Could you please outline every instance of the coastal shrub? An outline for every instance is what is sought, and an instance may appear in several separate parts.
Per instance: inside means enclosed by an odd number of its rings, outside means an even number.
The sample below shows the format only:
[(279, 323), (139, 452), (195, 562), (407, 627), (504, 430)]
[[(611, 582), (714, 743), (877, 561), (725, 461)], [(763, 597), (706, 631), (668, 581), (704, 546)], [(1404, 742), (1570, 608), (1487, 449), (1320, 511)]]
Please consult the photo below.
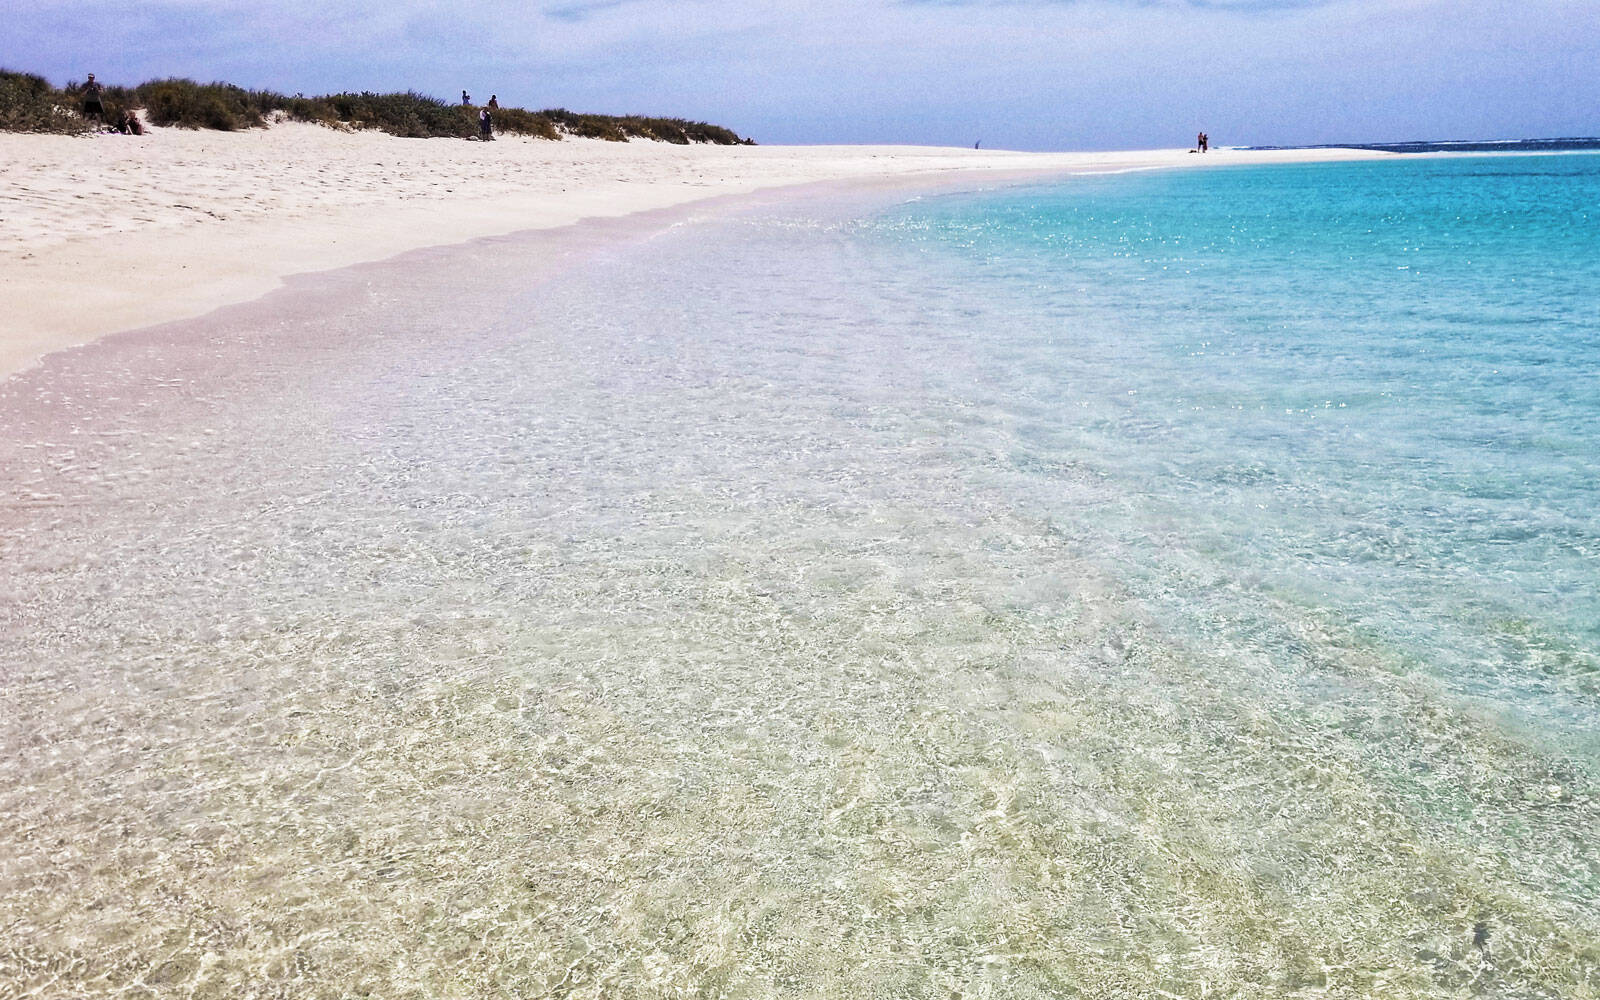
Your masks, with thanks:
[(560, 108), (542, 112), (563, 133), (580, 137), (601, 139), (609, 141), (627, 141), (627, 135), (622, 129), (618, 119), (607, 116), (574, 113)]
[(753, 144), (743, 139), (731, 130), (702, 122), (694, 122), (677, 119), (647, 117), (636, 119), (625, 119), (626, 122), (638, 121), (638, 134), (664, 141), (679, 144), (702, 143), (724, 145)]
[(298, 95), (287, 100), (285, 105), (281, 110), (292, 120), (315, 123), (332, 127), (343, 124), (334, 106), (328, 98), (308, 98)]
[(680, 119), (638, 116), (610, 116), (574, 113), (564, 109), (551, 109), (543, 112), (561, 131), (575, 136), (615, 141), (625, 141), (636, 137), (679, 144), (702, 143), (723, 145), (754, 144), (731, 130), (701, 122), (693, 122)]
[(734, 131), (725, 127), (703, 122), (687, 122), (684, 127), (692, 142), (722, 145), (743, 145), (752, 146), (757, 145), (754, 139), (740, 136)]
[[(315, 97), (241, 88), (224, 82), (203, 84), (182, 77), (149, 81), (132, 88), (106, 86), (103, 98), (108, 120), (115, 121), (125, 108), (143, 108), (151, 125), (228, 131), (264, 127), (277, 116), (336, 127), (370, 129), (408, 138), (446, 137), (465, 138), (478, 135), (478, 108), (443, 101), (416, 92), (396, 93), (351, 92)], [(568, 135), (622, 142), (636, 137), (673, 143), (752, 144), (727, 128), (672, 118), (581, 114), (562, 109), (539, 111), (504, 106), (492, 112), (497, 132), (556, 140)], [(0, 70), (0, 130), (78, 132), (89, 128), (77, 112), (81, 102), (75, 82), (58, 91), (42, 76)]]
[(542, 113), (528, 111), (524, 109), (504, 107), (492, 112), (496, 131), (506, 133), (559, 141), (561, 135), (552, 119)]
[(152, 125), (228, 131), (264, 126), (266, 112), (279, 109), (288, 101), (280, 95), (262, 91), (252, 92), (227, 83), (200, 84), (188, 79), (174, 78), (144, 83), (133, 89), (133, 95), (143, 106)]
[(43, 76), (0, 69), (0, 131), (72, 134), (87, 131), (91, 125), (76, 112), (81, 102), (73, 95), (54, 88)]
[(370, 128), (406, 138), (449, 137), (469, 137), (477, 132), (477, 110), (449, 103), (414, 92), (383, 94), (363, 92), (338, 94), (312, 100), (327, 103), (340, 121), (361, 128)]
[(630, 123), (636, 121), (635, 128), (646, 137), (659, 141), (688, 146), (691, 142), (684, 123), (668, 119), (651, 118), (629, 119)]

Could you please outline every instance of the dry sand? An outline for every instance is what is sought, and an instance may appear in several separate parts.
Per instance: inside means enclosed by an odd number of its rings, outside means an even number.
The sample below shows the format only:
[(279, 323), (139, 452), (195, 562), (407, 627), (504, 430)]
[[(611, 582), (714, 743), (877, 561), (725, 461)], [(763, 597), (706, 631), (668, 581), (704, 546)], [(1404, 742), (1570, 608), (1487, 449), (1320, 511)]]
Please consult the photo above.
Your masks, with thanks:
[(222, 305), (250, 301), (276, 288), (285, 276), (383, 259), (409, 250), (656, 209), (708, 198), (813, 182), (871, 178), (999, 175), (1020, 171), (1090, 172), (1165, 167), (1372, 157), (1359, 151), (1214, 152), (1203, 157), (1180, 150), (1109, 153), (1036, 154), (927, 147), (681, 147), (651, 142), (551, 141), (505, 137), (492, 144), (449, 140), (415, 140), (287, 122), (269, 129), (235, 133), (158, 130), (143, 137), (0, 134), (0, 287), (8, 307), (0, 318), (0, 379), (30, 366), (47, 354), (118, 331), (203, 315)]

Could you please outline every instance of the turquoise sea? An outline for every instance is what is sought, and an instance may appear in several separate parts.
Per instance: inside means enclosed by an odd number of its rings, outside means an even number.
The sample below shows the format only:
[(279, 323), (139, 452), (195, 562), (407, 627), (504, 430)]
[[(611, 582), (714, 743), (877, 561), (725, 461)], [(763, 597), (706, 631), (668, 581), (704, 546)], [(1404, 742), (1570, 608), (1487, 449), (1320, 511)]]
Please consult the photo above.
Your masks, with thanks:
[(0, 996), (1211, 998), (1374, 997), (1586, 998), (1600, 995), (1600, 154), (1434, 158), (1133, 173), (959, 190), (825, 192), (683, 213), (635, 238), (533, 234), (305, 279), (265, 303), (79, 352), (0, 387), (0, 870)]
[[(1097, 550), (1117, 554), (1117, 576), (1141, 581), (1181, 620), (1213, 638), (1232, 637), (1230, 597), (1178, 585), (1189, 572), (1230, 577), (1247, 592), (1323, 618), (1399, 673), (1418, 677), (1535, 740), (1594, 762), (1600, 752), (1600, 288), (1600, 155), (1392, 161), (1128, 176), (916, 203), (889, 215), (880, 239), (900, 246), (972, 301), (971, 359), (981, 366), (980, 390), (1015, 418), (1009, 459), (1029, 497), (1095, 526)], [(1050, 475), (1064, 461), (1073, 475)]]

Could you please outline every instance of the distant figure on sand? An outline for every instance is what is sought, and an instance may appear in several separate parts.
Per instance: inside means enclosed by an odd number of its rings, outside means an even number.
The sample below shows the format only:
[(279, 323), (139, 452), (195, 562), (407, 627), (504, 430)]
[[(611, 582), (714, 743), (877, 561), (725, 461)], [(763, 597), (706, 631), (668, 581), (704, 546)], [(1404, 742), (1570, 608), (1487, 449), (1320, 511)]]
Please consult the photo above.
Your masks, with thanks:
[(144, 135), (143, 127), (137, 115), (131, 108), (123, 112), (117, 129), (127, 135)]
[(488, 109), (486, 108), (480, 110), (480, 138), (485, 141), (493, 141), (492, 126), (492, 119)]
[(1201, 152), (1204, 153), (1208, 152), (1209, 146), (1209, 136), (1205, 133), (1201, 133), (1199, 137), (1199, 147)]
[(462, 106), (470, 106), (472, 102), (467, 91), (463, 89), (461, 99)]
[(499, 108), (497, 96), (492, 94), (487, 104), (488, 109), (498, 110)]
[(96, 81), (95, 76), (91, 72), (83, 88), (83, 116), (87, 119), (91, 117), (98, 120), (102, 125), (106, 124), (103, 104), (102, 100), (103, 86)]

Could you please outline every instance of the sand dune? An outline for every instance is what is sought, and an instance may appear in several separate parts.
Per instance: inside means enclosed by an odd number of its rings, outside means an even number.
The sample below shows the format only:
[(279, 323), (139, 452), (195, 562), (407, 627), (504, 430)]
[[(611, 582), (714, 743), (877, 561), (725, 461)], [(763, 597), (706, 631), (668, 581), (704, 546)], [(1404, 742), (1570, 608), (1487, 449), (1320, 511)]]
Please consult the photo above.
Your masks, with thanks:
[(411, 249), (625, 214), (778, 186), (861, 178), (914, 177), (958, 171), (975, 176), (1029, 170), (1070, 172), (1370, 156), (1356, 151), (1215, 152), (1203, 158), (1181, 150), (1115, 153), (1032, 154), (926, 147), (681, 147), (651, 142), (549, 141), (505, 137), (494, 143), (400, 139), (383, 134), (343, 132), (309, 124), (284, 123), (269, 129), (235, 133), (158, 130), (144, 137), (0, 135), (0, 286), (10, 307), (0, 317), (0, 378), (29, 366), (46, 354), (115, 332), (204, 314), (222, 305), (252, 300), (276, 287), (284, 276), (385, 258)]

